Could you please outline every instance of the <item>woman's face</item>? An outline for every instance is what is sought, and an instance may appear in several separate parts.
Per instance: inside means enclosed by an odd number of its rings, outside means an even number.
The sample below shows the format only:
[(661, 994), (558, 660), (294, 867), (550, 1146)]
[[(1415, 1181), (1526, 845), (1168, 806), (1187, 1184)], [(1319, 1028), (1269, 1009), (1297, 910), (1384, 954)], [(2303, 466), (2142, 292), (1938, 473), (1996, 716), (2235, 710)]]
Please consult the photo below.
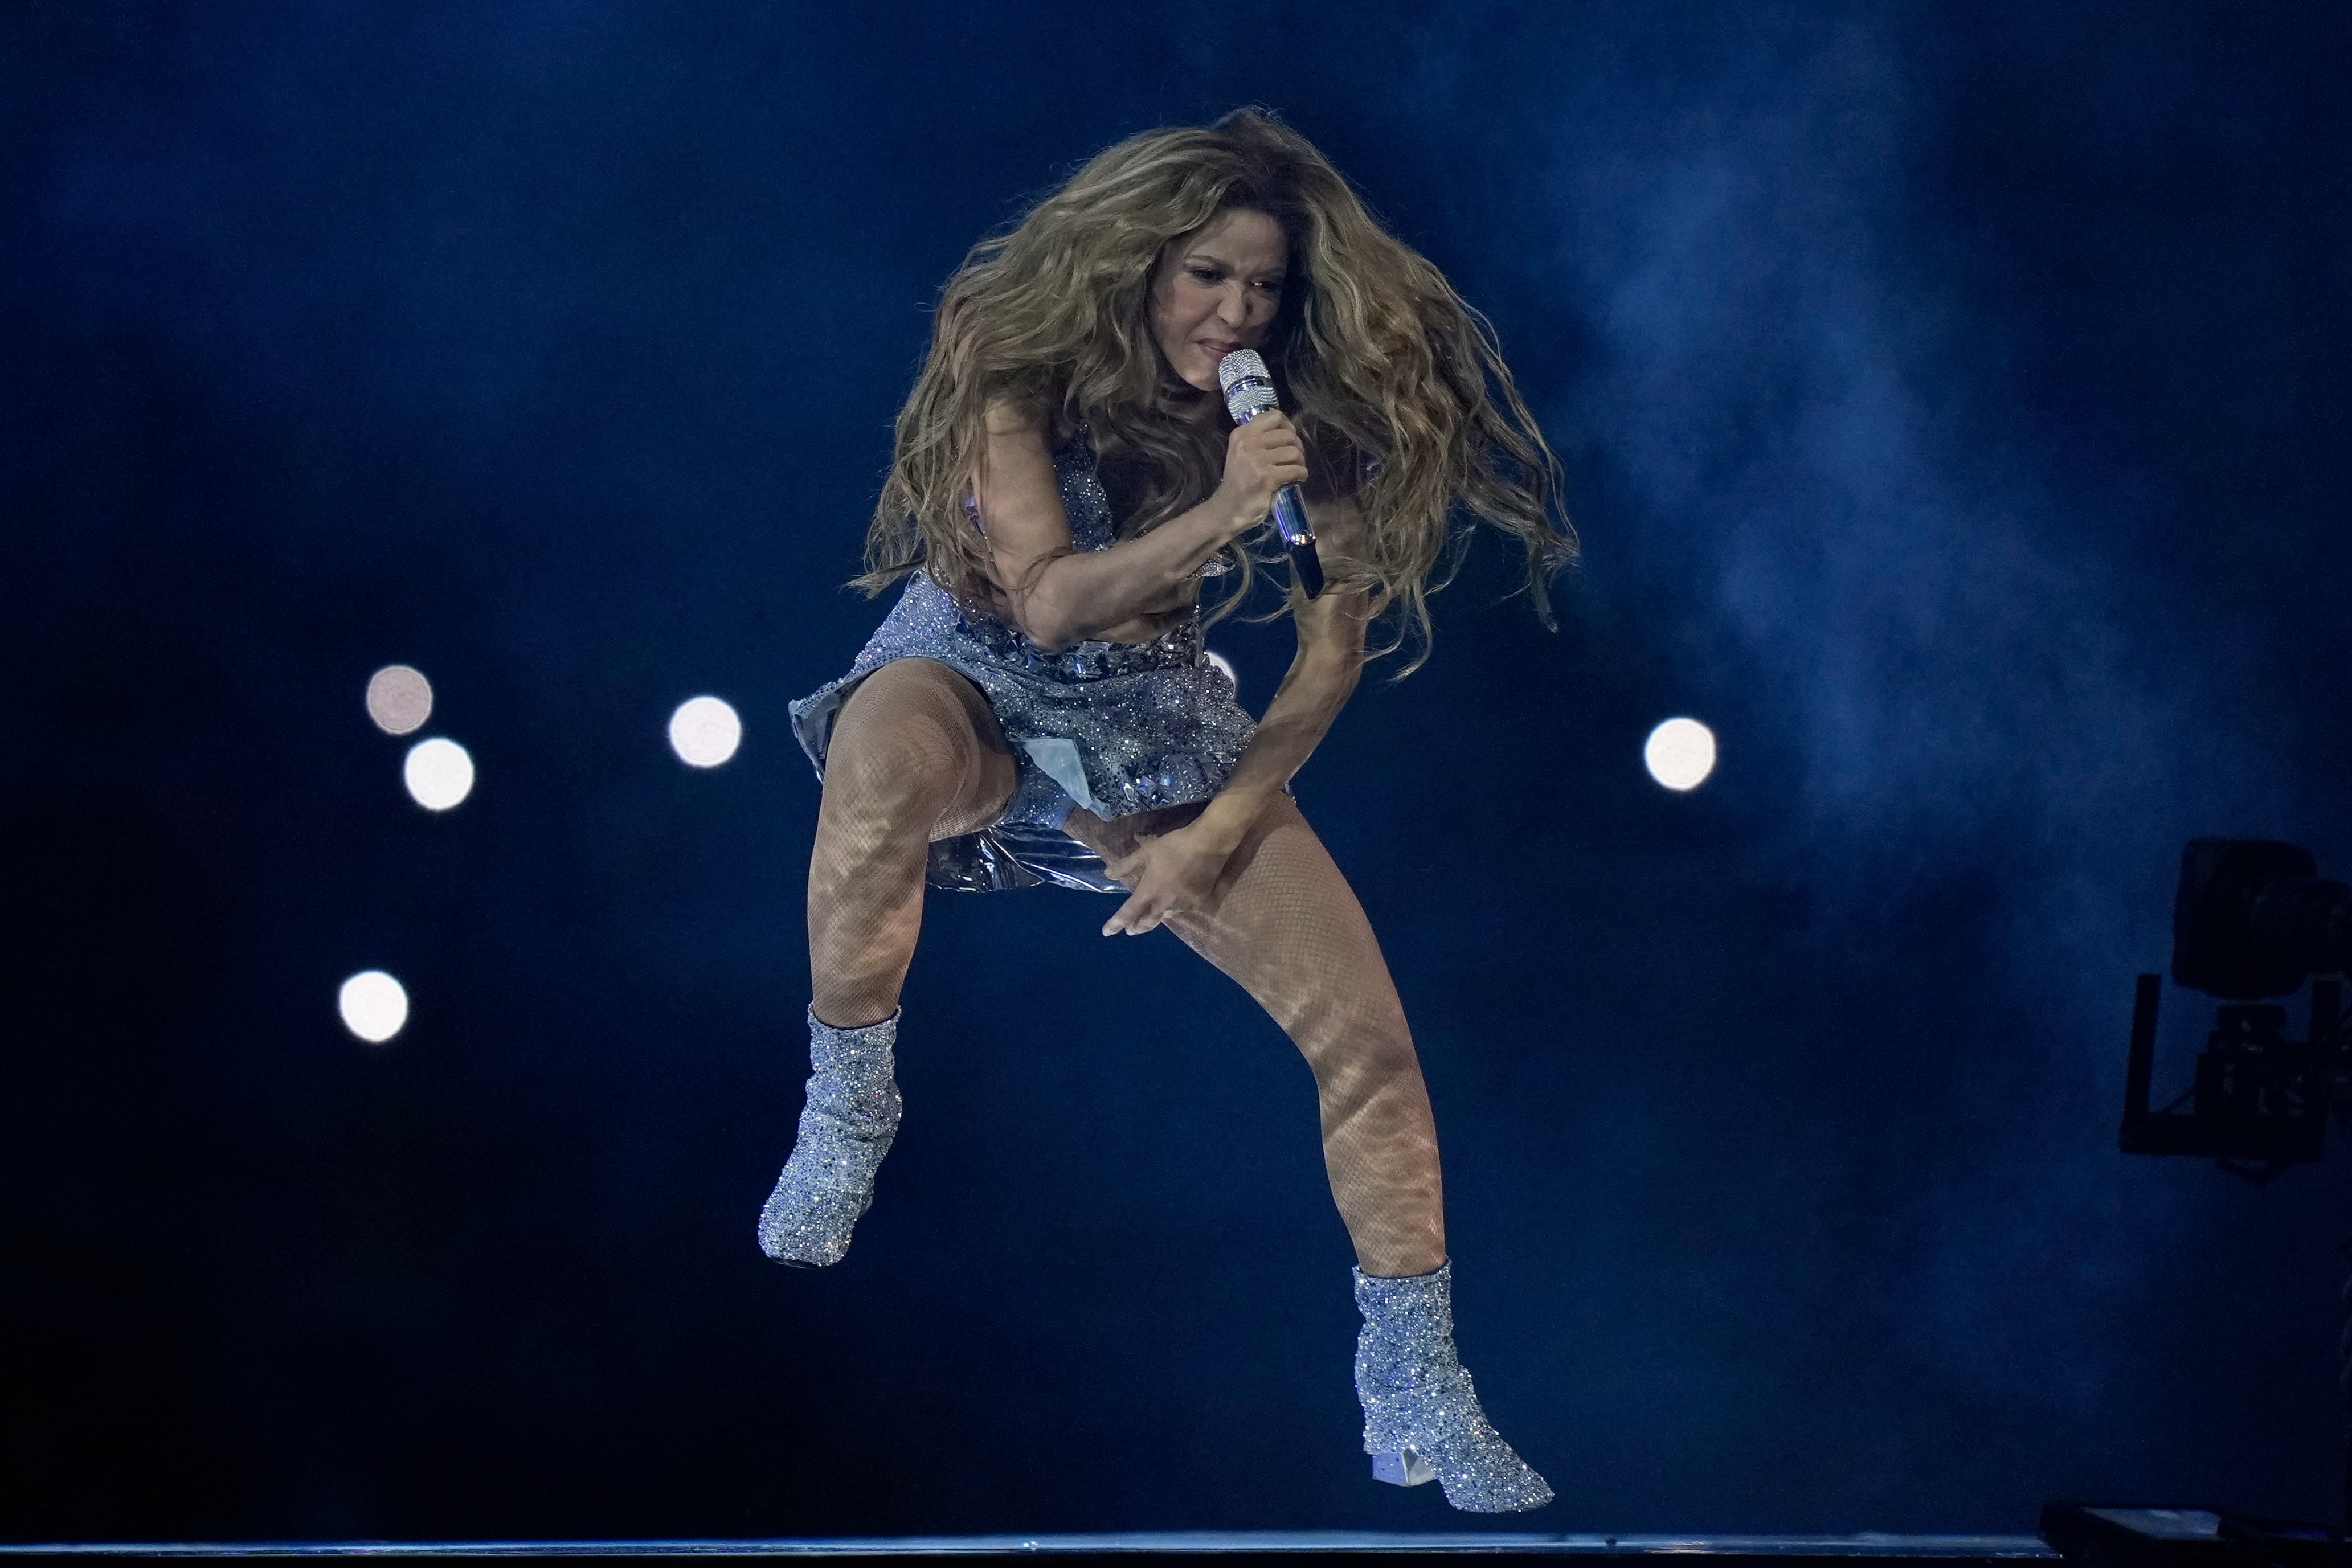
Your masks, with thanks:
[(1262, 345), (1280, 305), (1288, 257), (1284, 231), (1273, 217), (1260, 212), (1236, 209), (1168, 244), (1156, 267), (1150, 293), (1150, 325), (1156, 342), (1176, 375), (1193, 388), (1213, 392), (1219, 389), (1218, 366), (1226, 353)]

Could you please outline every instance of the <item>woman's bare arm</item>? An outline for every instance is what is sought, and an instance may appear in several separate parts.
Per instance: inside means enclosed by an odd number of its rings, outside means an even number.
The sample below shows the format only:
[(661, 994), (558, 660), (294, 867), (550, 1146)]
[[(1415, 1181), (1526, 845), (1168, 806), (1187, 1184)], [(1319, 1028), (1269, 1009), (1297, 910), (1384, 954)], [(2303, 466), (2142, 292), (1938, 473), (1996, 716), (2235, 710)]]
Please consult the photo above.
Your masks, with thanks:
[[(1292, 608), (1298, 646), (1283, 682), (1233, 775), (1192, 826), (1228, 851), (1238, 845), (1265, 805), (1286, 786), (1317, 748), (1358, 686), (1371, 609), (1364, 592), (1335, 587), (1313, 601), (1300, 600)], [(1318, 543), (1342, 553), (1362, 517), (1352, 497), (1309, 508)]]
[[(1265, 810), (1318, 747), (1359, 683), (1371, 606), (1363, 591), (1335, 587), (1316, 599), (1293, 604), (1299, 645), (1289, 671), (1231, 778), (1198, 817), (1181, 829), (1147, 840), (1111, 867), (1112, 874), (1131, 889), (1129, 897), (1103, 927), (1103, 935), (1139, 935), (1156, 928), (1172, 912), (1213, 909), (1227, 866)], [(1308, 508), (1319, 544), (1331, 543), (1341, 550), (1361, 521), (1360, 508), (1350, 499)]]
[(1275, 488), (1305, 479), (1304, 452), (1292, 427), (1270, 415), (1236, 428), (1229, 443), (1224, 480), (1207, 500), (1141, 537), (1097, 551), (1076, 551), (1042, 422), (1027, 410), (1007, 402), (990, 409), (985, 458), (974, 486), (982, 519), (994, 559), (994, 579), (1016, 623), (1037, 645), (1051, 652), (1100, 634), (1141, 615), (1185, 602), (1194, 573), (1223, 546), (1257, 525), (1269, 510)]

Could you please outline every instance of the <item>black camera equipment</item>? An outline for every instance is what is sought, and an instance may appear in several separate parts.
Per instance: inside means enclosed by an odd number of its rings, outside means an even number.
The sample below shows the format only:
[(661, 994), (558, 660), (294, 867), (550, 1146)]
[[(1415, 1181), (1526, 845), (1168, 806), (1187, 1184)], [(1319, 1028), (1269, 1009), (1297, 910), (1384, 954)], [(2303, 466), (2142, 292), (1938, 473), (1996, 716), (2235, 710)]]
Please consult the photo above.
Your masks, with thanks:
[[(2120, 1143), (2125, 1153), (2209, 1156), (2234, 1174), (2266, 1183), (2294, 1164), (2320, 1160), (2328, 1121), (2352, 1121), (2352, 1037), (2343, 1010), (2342, 975), (2352, 963), (2352, 886), (2317, 876), (2315, 856), (2298, 846), (2275, 841), (2209, 838), (2189, 841), (2183, 853), (2174, 914), (2173, 980), (2221, 1002), (2190, 1088), (2160, 1110), (2149, 1106), (2161, 979), (2145, 973), (2137, 981)], [(2232, 1568), (2243, 1564), (2352, 1564), (2352, 1538), (2328, 1526), (2287, 1526), (2200, 1510), (2103, 1507), (2053, 1501), (2042, 1516), (2043, 1537), (2077, 1568)], [(2292, 1039), (2284, 998), (2300, 992), (2310, 982), (2307, 1037)], [(2352, 1322), (2347, 1322), (2339, 1367), (2341, 1385), (2352, 1395)], [(2352, 1426), (2347, 1426), (2344, 1481), (2347, 1515), (2352, 1518)]]
[[(2352, 960), (2352, 886), (2317, 876), (2315, 857), (2299, 846), (2273, 841), (2210, 838), (2192, 841), (2184, 851), (2175, 908), (2171, 975), (2177, 984), (2218, 998), (2222, 1002), (2190, 1088), (2160, 1110), (2149, 1110), (2160, 977), (2137, 977), (2120, 1143), (2125, 1153), (2209, 1156), (2234, 1174), (2264, 1183), (2295, 1163), (2319, 1160), (2331, 1110), (2340, 1123), (2352, 1117), (2352, 1032), (2347, 1031), (2340, 976)], [(2288, 1036), (2288, 1009), (2276, 999), (2297, 994), (2313, 976), (2307, 1038)]]
[(2039, 1528), (2043, 1539), (2075, 1568), (2343, 1568), (2347, 1562), (2347, 1535), (2340, 1529), (2189, 1508), (2090, 1504), (2058, 1500), (2043, 1506)]

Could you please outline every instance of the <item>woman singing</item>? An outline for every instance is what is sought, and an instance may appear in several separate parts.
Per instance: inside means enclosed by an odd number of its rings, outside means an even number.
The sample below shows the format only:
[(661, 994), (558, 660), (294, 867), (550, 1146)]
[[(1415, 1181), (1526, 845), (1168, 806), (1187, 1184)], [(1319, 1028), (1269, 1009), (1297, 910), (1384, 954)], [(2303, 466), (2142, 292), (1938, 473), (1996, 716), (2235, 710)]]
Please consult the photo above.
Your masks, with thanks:
[[(1287, 790), (1358, 683), (1371, 623), (1385, 615), (1400, 642), (1427, 639), (1426, 596), (1449, 567), (1448, 517), (1471, 515), (1520, 541), (1533, 604), (1548, 620), (1546, 581), (1575, 551), (1556, 504), (1557, 465), (1483, 325), (1427, 261), (1384, 232), (1320, 152), (1284, 125), (1245, 110), (1209, 127), (1148, 132), (1105, 151), (1007, 235), (978, 245), (942, 293), (929, 360), (897, 423), (895, 463), (869, 530), (862, 587), (905, 591), (846, 674), (791, 708), (824, 785), (808, 887), (813, 1074), (793, 1153), (760, 1219), (760, 1244), (778, 1261), (824, 1266), (843, 1258), (900, 1118), (892, 1057), (927, 885), (974, 890), (1055, 884), (1126, 894), (1104, 935), (1169, 929), (1259, 1001), (1306, 1056), (1318, 1087), (1327, 1172), (1359, 1260), (1356, 1378), (1376, 1478), (1408, 1486), (1436, 1478), (1455, 1508), (1492, 1512), (1541, 1507), (1552, 1493), (1486, 1422), (1454, 1345), (1439, 1157), (1431, 1108), (1399, 998), (1365, 914)], [(1259, 563), (1250, 546), (1282, 486), (1301, 488), (1329, 584), (1318, 597), (1290, 589), (1298, 653), (1262, 721), (1253, 723), (1203, 652), (1201, 589), (1213, 576), (1226, 611), (1246, 597)], [(1220, 361), (1244, 348), (1263, 354), (1287, 411), (1234, 424), (1219, 394)]]

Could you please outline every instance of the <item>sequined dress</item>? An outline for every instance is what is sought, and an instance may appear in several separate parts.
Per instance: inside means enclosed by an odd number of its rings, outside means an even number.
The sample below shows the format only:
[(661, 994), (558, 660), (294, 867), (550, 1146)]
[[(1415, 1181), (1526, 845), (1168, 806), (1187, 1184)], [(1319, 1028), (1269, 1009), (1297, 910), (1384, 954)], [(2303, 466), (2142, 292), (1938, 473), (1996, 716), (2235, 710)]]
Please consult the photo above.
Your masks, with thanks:
[[(956, 602), (919, 570), (910, 576), (897, 604), (844, 675), (790, 706), (792, 723), (821, 778), (838, 712), (858, 683), (886, 664), (906, 658), (930, 658), (960, 672), (981, 689), (1013, 750), (1019, 781), (1007, 813), (990, 828), (932, 844), (927, 879), (934, 886), (975, 892), (1051, 883), (1096, 891), (1118, 891), (1098, 857), (1061, 831), (1074, 805), (1106, 819), (1211, 799), (1231, 774), (1256, 728), (1226, 676), (1206, 659), (1197, 609), (1150, 643), (1080, 642), (1055, 653), (1041, 650), (1016, 628)], [(1057, 448), (1053, 460), (1076, 548), (1098, 551), (1113, 545), (1116, 523), (1084, 432)]]

